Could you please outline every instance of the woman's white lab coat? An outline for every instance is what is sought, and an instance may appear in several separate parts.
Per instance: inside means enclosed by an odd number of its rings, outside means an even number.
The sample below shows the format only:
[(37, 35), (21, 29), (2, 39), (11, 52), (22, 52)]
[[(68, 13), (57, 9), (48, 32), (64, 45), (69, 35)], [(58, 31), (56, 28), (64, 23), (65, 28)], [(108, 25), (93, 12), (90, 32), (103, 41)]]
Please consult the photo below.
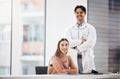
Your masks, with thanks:
[[(83, 23), (83, 24), (79, 29), (77, 23), (76, 25), (69, 28), (67, 32), (67, 39), (69, 40), (70, 44), (70, 48), (73, 47), (77, 47), (78, 49), (79, 50), (70, 49), (69, 54), (72, 55), (74, 61), (77, 65), (77, 56), (78, 50), (80, 51), (82, 55), (82, 59), (83, 73), (90, 73), (92, 69), (95, 70), (94, 59), (94, 51), (93, 51), (96, 41), (96, 29), (91, 25), (87, 23)], [(82, 44), (81, 43), (82, 39), (86, 39), (87, 41)]]

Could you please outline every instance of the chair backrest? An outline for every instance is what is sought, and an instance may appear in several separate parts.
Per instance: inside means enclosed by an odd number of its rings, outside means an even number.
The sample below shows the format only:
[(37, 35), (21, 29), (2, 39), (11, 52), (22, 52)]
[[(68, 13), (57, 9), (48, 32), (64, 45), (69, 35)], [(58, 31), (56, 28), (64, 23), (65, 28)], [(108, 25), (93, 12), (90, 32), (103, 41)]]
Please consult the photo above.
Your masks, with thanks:
[(47, 68), (49, 67), (45, 66), (36, 66), (35, 69), (36, 75), (41, 74), (47, 74)]

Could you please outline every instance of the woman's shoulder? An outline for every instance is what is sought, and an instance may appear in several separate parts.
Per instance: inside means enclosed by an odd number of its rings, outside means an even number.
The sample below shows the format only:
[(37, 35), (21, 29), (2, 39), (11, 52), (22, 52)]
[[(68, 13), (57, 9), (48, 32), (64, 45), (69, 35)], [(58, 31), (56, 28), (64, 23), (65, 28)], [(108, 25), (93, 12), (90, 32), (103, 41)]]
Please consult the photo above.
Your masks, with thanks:
[(51, 59), (53, 60), (57, 58), (58, 57), (54, 55), (50, 57), (52, 58)]
[(57, 56), (52, 56), (50, 59), (50, 64), (57, 63), (58, 61), (58, 60)]

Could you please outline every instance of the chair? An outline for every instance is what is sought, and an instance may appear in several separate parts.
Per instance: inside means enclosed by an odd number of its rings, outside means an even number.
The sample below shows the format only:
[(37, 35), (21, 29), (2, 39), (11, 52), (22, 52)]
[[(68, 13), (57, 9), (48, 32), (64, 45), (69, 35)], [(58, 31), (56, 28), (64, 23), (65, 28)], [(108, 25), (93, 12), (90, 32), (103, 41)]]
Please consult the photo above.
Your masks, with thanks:
[(35, 69), (36, 75), (41, 74), (47, 74), (47, 68), (49, 67), (45, 66), (36, 66)]

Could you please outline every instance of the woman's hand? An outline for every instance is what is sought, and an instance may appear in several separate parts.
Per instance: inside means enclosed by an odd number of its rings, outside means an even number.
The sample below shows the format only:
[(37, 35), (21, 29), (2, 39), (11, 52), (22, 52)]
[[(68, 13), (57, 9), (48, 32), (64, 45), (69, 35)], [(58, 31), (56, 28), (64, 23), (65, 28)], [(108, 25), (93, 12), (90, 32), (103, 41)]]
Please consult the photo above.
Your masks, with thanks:
[(77, 69), (65, 69), (65, 70), (67, 73), (68, 74), (78, 74)]

